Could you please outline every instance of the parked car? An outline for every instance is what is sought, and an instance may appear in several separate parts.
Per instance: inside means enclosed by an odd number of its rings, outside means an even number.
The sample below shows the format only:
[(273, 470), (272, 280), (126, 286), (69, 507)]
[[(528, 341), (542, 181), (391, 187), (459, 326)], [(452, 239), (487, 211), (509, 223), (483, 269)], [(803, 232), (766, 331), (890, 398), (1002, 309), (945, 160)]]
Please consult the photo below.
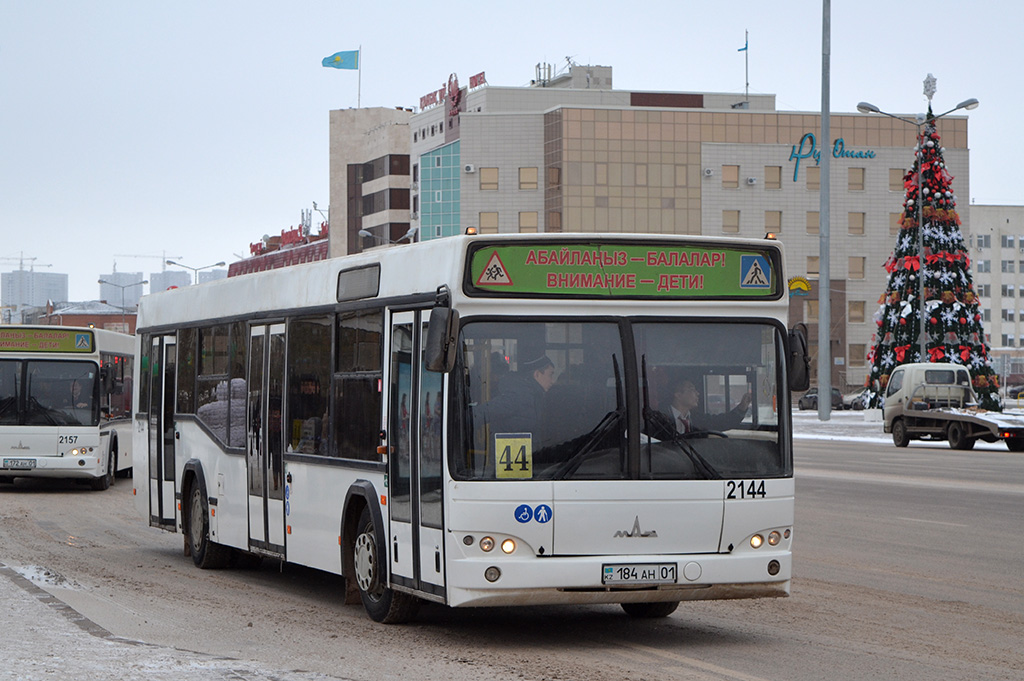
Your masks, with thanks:
[(862, 410), (866, 408), (871, 394), (870, 388), (862, 387), (852, 392), (845, 394), (842, 399), (844, 409)]
[(1024, 385), (1019, 385), (1015, 386), (1011, 386), (1007, 388), (1007, 397), (1013, 399), (1019, 399), (1024, 398)]
[[(798, 399), (798, 405), (800, 409), (818, 409), (818, 392), (817, 388), (812, 388)], [(843, 397), (841, 392), (836, 388), (832, 388), (832, 397), (831, 401), (833, 409), (843, 409)]]

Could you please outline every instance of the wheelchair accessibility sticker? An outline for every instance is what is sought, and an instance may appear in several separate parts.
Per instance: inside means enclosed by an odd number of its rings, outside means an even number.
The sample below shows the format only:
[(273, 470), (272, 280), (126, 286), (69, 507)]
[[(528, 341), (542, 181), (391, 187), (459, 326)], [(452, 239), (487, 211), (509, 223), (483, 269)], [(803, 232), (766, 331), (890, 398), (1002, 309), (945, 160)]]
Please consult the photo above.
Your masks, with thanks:
[(544, 524), (550, 521), (553, 515), (552, 509), (548, 505), (542, 504), (538, 505), (534, 508), (525, 503), (516, 508), (514, 514), (517, 521), (524, 524), (536, 519), (538, 523)]

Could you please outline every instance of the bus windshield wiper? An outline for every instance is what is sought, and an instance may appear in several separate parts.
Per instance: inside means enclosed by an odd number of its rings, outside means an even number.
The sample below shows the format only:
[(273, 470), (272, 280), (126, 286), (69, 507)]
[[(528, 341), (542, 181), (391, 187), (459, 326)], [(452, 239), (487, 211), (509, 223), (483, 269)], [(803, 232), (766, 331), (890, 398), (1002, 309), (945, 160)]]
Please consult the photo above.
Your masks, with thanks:
[(623, 400), (621, 378), (617, 358), (612, 356), (614, 376), (616, 384), (616, 409), (607, 413), (591, 431), (574, 441), (581, 444), (575, 454), (554, 472), (552, 479), (564, 479), (575, 472), (592, 453), (602, 451), (594, 448), (620, 423), (625, 414)]

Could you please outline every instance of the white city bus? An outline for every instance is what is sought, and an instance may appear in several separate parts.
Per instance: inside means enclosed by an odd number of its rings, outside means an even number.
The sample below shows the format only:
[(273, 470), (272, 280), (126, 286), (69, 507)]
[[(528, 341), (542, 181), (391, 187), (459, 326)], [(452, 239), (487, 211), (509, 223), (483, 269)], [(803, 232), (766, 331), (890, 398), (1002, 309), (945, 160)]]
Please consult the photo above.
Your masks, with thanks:
[(0, 326), (0, 483), (10, 483), (17, 477), (73, 478), (88, 483), (96, 490), (106, 490), (117, 476), (130, 474), (132, 467), (131, 403), (135, 345), (135, 337), (105, 330), (55, 326)]
[[(135, 462), (136, 503), (151, 525), (183, 533), (186, 552), (200, 568), (223, 567), (246, 552), (345, 575), (349, 602), (362, 602), (371, 618), (385, 623), (408, 620), (423, 600), (455, 606), (617, 603), (633, 616), (666, 616), (683, 600), (786, 596), (790, 587), (794, 492), (789, 393), (806, 385), (806, 347), (800, 332), (788, 332), (782, 251), (777, 241), (657, 236), (565, 235), (457, 236), (253, 274), (144, 297), (139, 308), (140, 367), (135, 434), (142, 455)], [(671, 419), (674, 392), (684, 379), (698, 390), (707, 427), (678, 434)]]

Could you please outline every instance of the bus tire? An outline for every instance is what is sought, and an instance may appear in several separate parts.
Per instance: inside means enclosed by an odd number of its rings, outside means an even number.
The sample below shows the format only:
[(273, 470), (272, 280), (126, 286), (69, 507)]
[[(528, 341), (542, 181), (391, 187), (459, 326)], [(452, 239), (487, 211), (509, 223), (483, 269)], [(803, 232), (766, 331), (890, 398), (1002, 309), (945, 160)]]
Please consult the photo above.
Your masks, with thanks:
[(897, 419), (893, 422), (891, 431), (894, 444), (897, 447), (907, 447), (910, 440), (906, 425), (903, 419)]
[(107, 464), (105, 474), (90, 481), (91, 489), (98, 491), (106, 490), (114, 483), (114, 473), (116, 469), (116, 452), (112, 451), (108, 451), (107, 456)]
[(1009, 451), (1014, 452), (1020, 452), (1024, 451), (1024, 439), (1013, 438), (1015, 439), (1008, 439), (1004, 440)]
[(975, 440), (967, 435), (967, 430), (961, 422), (955, 421), (951, 421), (947, 426), (947, 439), (951, 448), (958, 450), (969, 450), (973, 448)]
[(210, 538), (209, 527), (209, 514), (208, 501), (202, 484), (194, 480), (189, 495), (189, 516), (187, 520), (189, 529), (187, 539), (194, 564), (201, 569), (219, 569), (227, 566), (231, 558), (231, 548), (213, 542)]
[(419, 599), (411, 595), (395, 591), (387, 587), (384, 568), (385, 564), (378, 546), (373, 520), (368, 508), (363, 508), (358, 522), (353, 549), (354, 578), (365, 610), (374, 621), (387, 624), (394, 624), (407, 622), (414, 618), (419, 608), (420, 603)]
[(620, 604), (622, 608), (630, 617), (648, 619), (668, 617), (679, 607), (679, 601), (670, 601), (668, 602), (648, 602), (626, 603)]

